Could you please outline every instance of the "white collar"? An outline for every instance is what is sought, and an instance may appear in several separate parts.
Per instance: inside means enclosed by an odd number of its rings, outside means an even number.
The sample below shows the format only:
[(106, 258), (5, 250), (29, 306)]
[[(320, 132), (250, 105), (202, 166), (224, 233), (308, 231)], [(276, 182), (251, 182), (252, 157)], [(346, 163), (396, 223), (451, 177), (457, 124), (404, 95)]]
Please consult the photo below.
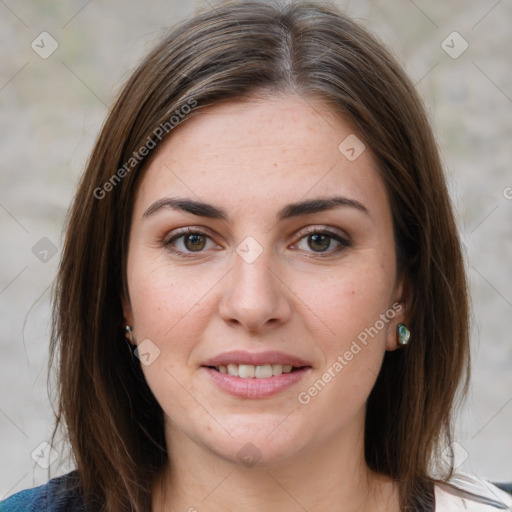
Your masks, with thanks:
[(446, 484), (435, 484), (436, 512), (454, 512), (458, 511), (477, 512), (496, 512), (499, 510), (505, 510), (512, 511), (512, 496), (489, 482), (472, 475), (464, 474), (457, 474)]

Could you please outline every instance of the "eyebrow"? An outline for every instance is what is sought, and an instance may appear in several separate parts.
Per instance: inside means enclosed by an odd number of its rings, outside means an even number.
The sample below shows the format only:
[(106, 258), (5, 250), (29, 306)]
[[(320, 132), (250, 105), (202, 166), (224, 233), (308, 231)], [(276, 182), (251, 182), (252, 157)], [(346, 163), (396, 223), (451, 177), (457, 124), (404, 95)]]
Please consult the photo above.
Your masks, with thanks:
[[(340, 207), (350, 207), (369, 215), (369, 211), (363, 204), (356, 200), (339, 196), (334, 197), (320, 198), (292, 203), (287, 205), (280, 210), (277, 215), (278, 220), (283, 220), (325, 211)], [(219, 220), (228, 221), (229, 217), (225, 210), (211, 204), (186, 198), (174, 198), (163, 198), (156, 201), (144, 212), (143, 217), (148, 217), (163, 209), (167, 208), (184, 211), (194, 215)]]

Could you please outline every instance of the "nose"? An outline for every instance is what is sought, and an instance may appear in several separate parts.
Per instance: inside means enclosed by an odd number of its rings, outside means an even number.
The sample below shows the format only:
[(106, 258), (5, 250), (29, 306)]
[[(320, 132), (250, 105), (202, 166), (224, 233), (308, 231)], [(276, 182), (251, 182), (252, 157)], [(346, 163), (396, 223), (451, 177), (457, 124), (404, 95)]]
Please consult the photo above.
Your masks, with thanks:
[(283, 324), (289, 320), (292, 312), (291, 297), (291, 292), (278, 275), (278, 271), (265, 250), (256, 261), (249, 263), (235, 254), (235, 261), (233, 270), (229, 273), (224, 283), (225, 289), (219, 304), (219, 313), (223, 320), (232, 325), (239, 325), (251, 332), (257, 332), (261, 334), (268, 330)]

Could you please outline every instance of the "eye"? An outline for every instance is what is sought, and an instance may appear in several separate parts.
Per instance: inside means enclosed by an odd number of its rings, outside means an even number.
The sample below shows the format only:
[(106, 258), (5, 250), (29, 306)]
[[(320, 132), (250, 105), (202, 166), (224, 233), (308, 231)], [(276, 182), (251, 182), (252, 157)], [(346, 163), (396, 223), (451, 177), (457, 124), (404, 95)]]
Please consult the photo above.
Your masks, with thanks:
[(296, 245), (298, 249), (314, 253), (330, 255), (341, 251), (346, 248), (351, 246), (351, 242), (339, 234), (330, 230), (323, 228), (307, 228), (300, 232), (301, 238)]
[(192, 253), (197, 253), (204, 252), (204, 250), (214, 248), (219, 246), (213, 242), (208, 234), (198, 229), (185, 228), (185, 229), (176, 232), (163, 243), (170, 251), (184, 256), (188, 256)]
[[(351, 246), (350, 240), (331, 230), (324, 228), (314, 228), (308, 227), (300, 232), (300, 239), (295, 245), (297, 249), (322, 256), (329, 256), (339, 252), (346, 248)], [(212, 240), (208, 233), (200, 229), (187, 227), (173, 233), (164, 242), (164, 246), (172, 252), (180, 256), (189, 257), (199, 253), (203, 253), (209, 249), (222, 248)]]

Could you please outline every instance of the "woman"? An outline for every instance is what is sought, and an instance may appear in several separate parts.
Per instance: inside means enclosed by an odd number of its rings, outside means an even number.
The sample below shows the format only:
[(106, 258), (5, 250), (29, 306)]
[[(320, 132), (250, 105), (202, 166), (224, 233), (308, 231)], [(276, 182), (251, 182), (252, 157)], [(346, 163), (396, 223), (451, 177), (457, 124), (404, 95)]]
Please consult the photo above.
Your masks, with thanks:
[(207, 511), (243, 510), (488, 511), (512, 506), (510, 498), (495, 486), (453, 474), (451, 414), (458, 395), (466, 390), (469, 365), (467, 288), (460, 245), (436, 145), (419, 98), (397, 63), (369, 33), (337, 11), (318, 3), (240, 2), (212, 8), (174, 30), (142, 63), (125, 85), (102, 129), (72, 207), (56, 291), (52, 360), (58, 365), (60, 400), (57, 426), (66, 426), (77, 470), (42, 487), (17, 494), (1, 504), (1, 510)]

